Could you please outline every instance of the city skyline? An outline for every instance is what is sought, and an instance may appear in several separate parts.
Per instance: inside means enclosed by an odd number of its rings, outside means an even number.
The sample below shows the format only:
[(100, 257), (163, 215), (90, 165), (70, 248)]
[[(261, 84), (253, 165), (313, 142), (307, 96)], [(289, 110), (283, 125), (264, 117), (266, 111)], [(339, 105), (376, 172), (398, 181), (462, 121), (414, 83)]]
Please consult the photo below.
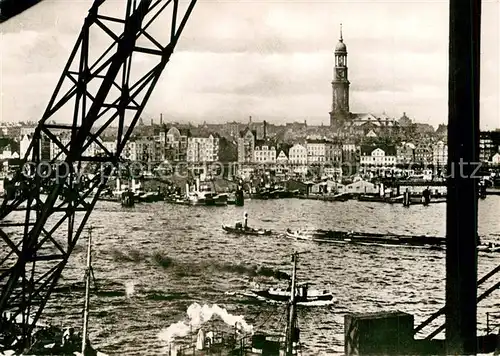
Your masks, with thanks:
[[(299, 2), (222, 2), (200, 1), (161, 80), (146, 109), (144, 118), (156, 117), (163, 113), (164, 121), (203, 122), (221, 123), (234, 120), (244, 122), (251, 116), (258, 121), (267, 120), (279, 124), (289, 121), (307, 121), (310, 125), (328, 124), (332, 97), (331, 81), (333, 77), (334, 49), (339, 37), (339, 25), (343, 23), (343, 34), (348, 53), (349, 78), (351, 83), (350, 106), (352, 112), (386, 113), (398, 119), (404, 112), (415, 121), (437, 126), (447, 122), (448, 50), (448, 3), (380, 2), (369, 3), (353, 2), (314, 2), (306, 4)], [(77, 1), (68, 12), (66, 2), (47, 0), (1, 26), (0, 85), (2, 97), (0, 104), (0, 122), (39, 120), (75, 41), (91, 1)], [(494, 129), (500, 126), (499, 2), (483, 2), (483, 17), (481, 93), (481, 129)]]

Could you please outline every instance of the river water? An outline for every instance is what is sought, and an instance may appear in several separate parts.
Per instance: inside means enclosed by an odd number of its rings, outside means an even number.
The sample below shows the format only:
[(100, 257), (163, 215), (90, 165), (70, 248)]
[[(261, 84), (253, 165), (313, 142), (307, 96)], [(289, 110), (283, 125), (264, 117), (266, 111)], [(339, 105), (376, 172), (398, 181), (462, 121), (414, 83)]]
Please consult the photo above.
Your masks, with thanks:
[[(289, 254), (295, 250), (308, 252), (299, 258), (298, 280), (310, 282), (320, 288), (327, 287), (332, 290), (338, 302), (331, 306), (300, 308), (298, 312), (304, 355), (330, 355), (343, 353), (343, 316), (349, 312), (389, 311), (398, 310), (413, 314), (417, 324), (444, 305), (445, 252), (424, 249), (324, 244), (294, 241), (279, 236), (261, 237), (236, 237), (222, 232), (221, 225), (241, 219), (244, 211), (249, 212), (249, 226), (267, 228), (282, 232), (288, 229), (315, 228), (445, 236), (445, 204), (409, 207), (356, 201), (332, 202), (291, 199), (279, 200), (247, 200), (244, 207), (190, 207), (163, 203), (143, 204), (130, 209), (122, 208), (119, 204), (100, 202), (92, 215), (91, 224), (96, 227), (93, 234), (93, 265), (97, 288), (91, 299), (90, 337), (95, 347), (108, 354), (146, 355), (163, 354), (166, 344), (159, 336), (169, 325), (185, 319), (187, 308), (194, 303), (220, 306), (235, 315), (243, 315), (248, 323), (270, 331), (277, 331), (284, 311), (282, 306), (256, 302), (229, 293), (247, 289), (251, 283), (272, 286), (282, 283), (278, 271), (289, 273), (291, 268)], [(80, 327), (83, 302), (83, 289), (76, 283), (83, 279), (85, 260), (85, 241), (81, 239), (60, 282), (61, 287), (71, 287), (71, 293), (56, 293), (44, 314), (45, 320), (58, 325), (74, 324)], [(479, 204), (480, 236), (484, 239), (500, 241), (500, 197), (490, 196)], [(485, 313), (500, 308), (500, 296), (498, 291), (479, 305), (478, 318), (481, 330), (485, 328)], [(500, 254), (479, 254), (479, 277), (500, 263)], [(431, 327), (423, 335), (433, 332)]]

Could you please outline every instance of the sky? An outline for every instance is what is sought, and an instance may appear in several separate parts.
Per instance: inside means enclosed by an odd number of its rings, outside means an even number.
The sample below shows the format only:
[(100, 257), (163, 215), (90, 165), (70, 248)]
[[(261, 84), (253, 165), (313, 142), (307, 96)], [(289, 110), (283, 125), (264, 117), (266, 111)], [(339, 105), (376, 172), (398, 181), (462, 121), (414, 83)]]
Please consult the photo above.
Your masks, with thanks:
[[(342, 22), (344, 42), (347, 46), (350, 87), (350, 108), (352, 112), (384, 113), (399, 118), (404, 112), (415, 121), (437, 125), (447, 122), (448, 56), (448, 25), (449, 5), (447, 1), (376, 1), (341, 1), (199, 0), (172, 57), (145, 110), (145, 117), (159, 117), (161, 112), (165, 121), (201, 122), (221, 123), (229, 121), (247, 121), (250, 115), (254, 121), (266, 120), (276, 123), (307, 120), (308, 124), (328, 124), (331, 106), (334, 48), (339, 38), (339, 27)], [(0, 121), (38, 121), (47, 105), (92, 1), (45, 0), (19, 16), (0, 25)], [(483, 1), (481, 79), (481, 129), (500, 128), (500, 0)], [(108, 0), (108, 6), (123, 6), (123, 0)]]

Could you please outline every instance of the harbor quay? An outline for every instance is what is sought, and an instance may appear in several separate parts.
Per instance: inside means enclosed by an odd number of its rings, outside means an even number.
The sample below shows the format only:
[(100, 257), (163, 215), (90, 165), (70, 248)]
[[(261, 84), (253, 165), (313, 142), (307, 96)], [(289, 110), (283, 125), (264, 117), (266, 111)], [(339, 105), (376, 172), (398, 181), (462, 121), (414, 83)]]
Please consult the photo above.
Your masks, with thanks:
[[(242, 164), (235, 162), (204, 162), (200, 163), (180, 162), (175, 163), (161, 162), (125, 162), (115, 163), (89, 163), (81, 168), (76, 175), (66, 162), (44, 163), (36, 167), (31, 163), (26, 163), (21, 172), (27, 178), (38, 177), (47, 183), (48, 188), (53, 181), (65, 181), (71, 173), (73, 183), (83, 188), (90, 186), (96, 180), (104, 184), (104, 190), (99, 199), (120, 201), (122, 194), (127, 191), (136, 196), (136, 201), (145, 201), (140, 196), (147, 196), (147, 201), (187, 202), (190, 192), (199, 190), (201, 183), (209, 192), (235, 195), (239, 190), (244, 197), (256, 199), (297, 198), (330, 201), (345, 201), (353, 199), (391, 203), (412, 204), (446, 203), (446, 180), (449, 176), (433, 174), (429, 167), (413, 167), (385, 169), (378, 167), (368, 167), (345, 165), (334, 167), (329, 164), (318, 164), (306, 167), (306, 173), (296, 173), (297, 169), (303, 170), (304, 166), (264, 164)], [(488, 169), (473, 177), (477, 182), (479, 194), (483, 197), (489, 194), (494, 194), (500, 183), (496, 171)], [(5, 177), (0, 186), (0, 191), (6, 196), (12, 197), (19, 193), (21, 186), (12, 184), (12, 178)], [(357, 173), (350, 174), (351, 170)]]

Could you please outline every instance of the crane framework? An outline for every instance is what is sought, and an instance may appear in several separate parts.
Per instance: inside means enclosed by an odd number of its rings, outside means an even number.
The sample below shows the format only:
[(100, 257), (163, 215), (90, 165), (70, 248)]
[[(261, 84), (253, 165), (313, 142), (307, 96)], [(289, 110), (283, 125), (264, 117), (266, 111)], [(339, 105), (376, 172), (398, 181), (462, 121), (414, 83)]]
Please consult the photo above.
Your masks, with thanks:
[[(166, 65), (196, 3), (192, 0), (180, 4), (178, 0), (128, 0), (123, 2), (94, 0), (52, 97), (34, 133), (33, 139), (24, 158), (23, 167), (16, 172), (14, 178), (15, 196), (4, 199), (0, 208), (0, 336), (6, 341), (16, 327), (20, 348), (29, 346), (32, 333), (69, 258), (111, 173), (118, 164), (126, 143)], [(103, 143), (101, 138), (106, 129), (112, 126), (117, 128), (114, 138), (114, 150)], [(80, 179), (85, 170), (92, 173), (90, 181), (83, 185)], [(90, 154), (91, 147), (100, 149), (101, 155)], [(118, 12), (116, 6), (120, 4), (125, 7)]]

